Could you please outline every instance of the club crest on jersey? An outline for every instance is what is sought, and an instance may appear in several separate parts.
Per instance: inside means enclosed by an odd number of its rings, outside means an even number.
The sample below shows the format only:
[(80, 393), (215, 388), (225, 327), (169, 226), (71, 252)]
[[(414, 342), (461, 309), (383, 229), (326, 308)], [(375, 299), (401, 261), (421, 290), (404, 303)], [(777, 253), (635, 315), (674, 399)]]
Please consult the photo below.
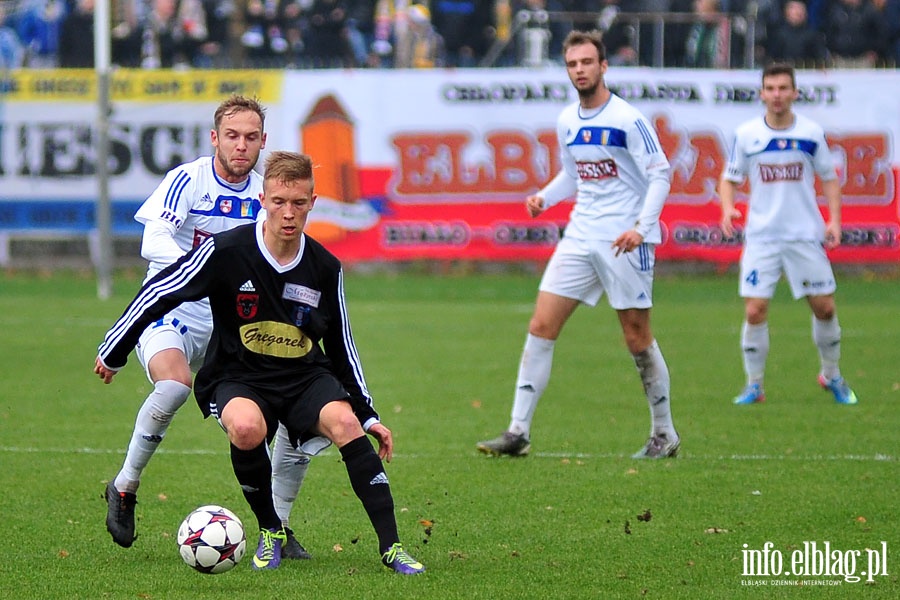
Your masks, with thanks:
[(282, 298), (291, 301), (306, 304), (317, 309), (321, 298), (321, 292), (302, 285), (290, 283), (286, 283), (283, 292)]
[(236, 305), (238, 316), (243, 319), (248, 320), (255, 317), (258, 309), (259, 295), (257, 294), (241, 293), (237, 295), (236, 301)]
[(231, 212), (233, 205), (231, 199), (221, 199), (219, 205), (219, 209), (222, 214), (227, 214)]
[(787, 147), (788, 141), (783, 139), (779, 139), (776, 143), (778, 148), (783, 150)]
[(591, 141), (592, 135), (592, 131), (588, 128), (586, 128), (581, 130), (581, 137), (583, 142), (588, 143)]

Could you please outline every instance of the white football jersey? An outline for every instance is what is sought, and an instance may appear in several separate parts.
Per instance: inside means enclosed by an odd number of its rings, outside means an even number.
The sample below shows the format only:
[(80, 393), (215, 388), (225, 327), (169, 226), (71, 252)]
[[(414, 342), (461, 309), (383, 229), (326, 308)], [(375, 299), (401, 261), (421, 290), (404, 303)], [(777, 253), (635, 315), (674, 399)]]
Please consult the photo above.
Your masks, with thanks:
[[(137, 211), (134, 218), (143, 224), (155, 220), (163, 221), (172, 232), (172, 237), (184, 254), (212, 235), (255, 220), (260, 212), (260, 194), (262, 190), (262, 177), (252, 170), (247, 179), (239, 184), (231, 184), (220, 179), (213, 169), (213, 156), (207, 156), (179, 166), (169, 171), (162, 182)], [(169, 264), (151, 259), (147, 276), (148, 278)]]
[(823, 129), (818, 124), (800, 115), (795, 115), (794, 123), (790, 128), (777, 130), (769, 127), (762, 116), (740, 125), (736, 130), (732, 147), (725, 171), (725, 179), (740, 184), (747, 177), (751, 186), (744, 233), (746, 239), (757, 241), (824, 241), (825, 223), (817, 204), (814, 182), (816, 173), (824, 182), (837, 178), (833, 157), (827, 145)]
[[(577, 181), (577, 193), (565, 235), (576, 239), (613, 241), (624, 232), (634, 228), (643, 207), (649, 180), (653, 175), (668, 177), (669, 163), (661, 147), (656, 133), (648, 121), (637, 109), (614, 94), (600, 110), (587, 115), (577, 102), (563, 109), (557, 123), (557, 134), (563, 166), (567, 174)], [(645, 237), (646, 242), (656, 244), (662, 240), (658, 224)]]

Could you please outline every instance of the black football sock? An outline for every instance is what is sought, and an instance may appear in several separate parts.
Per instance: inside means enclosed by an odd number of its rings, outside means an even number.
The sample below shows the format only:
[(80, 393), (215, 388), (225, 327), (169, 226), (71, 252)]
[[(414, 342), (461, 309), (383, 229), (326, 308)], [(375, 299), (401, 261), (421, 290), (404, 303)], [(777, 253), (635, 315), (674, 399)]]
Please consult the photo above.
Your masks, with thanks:
[(233, 469), (238, 481), (241, 485), (244, 496), (257, 519), (260, 529), (281, 529), (281, 521), (276, 512), (273, 503), (271, 483), (271, 464), (265, 444), (261, 444), (257, 447), (248, 451), (242, 450), (231, 444), (231, 456)]
[(394, 511), (394, 504), (388, 480), (381, 461), (367, 436), (362, 436), (339, 448), (346, 466), (353, 490), (362, 502), (378, 537), (380, 552), (386, 552), (399, 538)]

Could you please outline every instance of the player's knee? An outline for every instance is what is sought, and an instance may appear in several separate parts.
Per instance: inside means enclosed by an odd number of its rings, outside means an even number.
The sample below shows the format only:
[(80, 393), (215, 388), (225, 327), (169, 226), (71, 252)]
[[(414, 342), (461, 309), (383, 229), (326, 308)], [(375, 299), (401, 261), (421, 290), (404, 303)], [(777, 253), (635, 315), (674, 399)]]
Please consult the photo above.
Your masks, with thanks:
[(746, 321), (752, 325), (758, 325), (766, 322), (767, 318), (768, 309), (767, 305), (755, 303), (747, 303), (745, 310)]
[(559, 335), (561, 327), (557, 325), (535, 317), (530, 320), (529, 327), (529, 333), (534, 336), (544, 339), (551, 340), (556, 340)]
[(320, 416), (320, 427), (328, 438), (339, 447), (365, 434), (356, 416), (345, 402), (332, 402), (324, 408)]
[(252, 450), (261, 444), (266, 438), (266, 430), (265, 423), (261, 424), (252, 419), (237, 419), (228, 424), (226, 428), (230, 442), (239, 449), (244, 450)]
[(191, 392), (191, 385), (186, 385), (181, 382), (172, 380), (161, 380), (154, 383), (154, 391), (152, 403), (152, 414), (154, 419), (166, 423), (170, 422), (180, 407), (184, 405)]

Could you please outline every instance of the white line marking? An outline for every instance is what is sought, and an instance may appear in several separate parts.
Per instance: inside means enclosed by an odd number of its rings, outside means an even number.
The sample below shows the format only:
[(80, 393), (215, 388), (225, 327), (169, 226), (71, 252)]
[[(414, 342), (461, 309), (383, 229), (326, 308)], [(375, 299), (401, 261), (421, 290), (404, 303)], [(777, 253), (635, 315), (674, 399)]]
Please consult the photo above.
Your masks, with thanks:
[[(746, 455), (703, 455), (687, 453), (673, 460), (758, 461), (803, 461), (816, 462), (839, 461), (862, 462), (893, 462), (899, 459), (895, 456), (878, 453), (871, 455), (774, 455), (768, 454)], [(17, 454), (124, 454), (125, 449), (77, 448), (46, 448), (11, 446), (0, 446), (0, 453)], [(534, 458), (567, 459), (617, 459), (630, 458), (630, 454), (603, 453), (595, 454), (589, 453), (539, 452), (528, 455)], [(206, 455), (210, 456), (228, 454), (227, 446), (219, 450), (197, 449), (173, 450), (163, 448), (157, 449), (158, 453), (189, 456), (194, 455)], [(410, 459), (432, 459), (438, 456), (419, 453), (407, 454), (395, 453), (394, 457)], [(332, 448), (319, 454), (319, 456), (336, 455), (337, 451)], [(498, 457), (486, 457), (473, 451), (471, 455), (487, 460)]]

